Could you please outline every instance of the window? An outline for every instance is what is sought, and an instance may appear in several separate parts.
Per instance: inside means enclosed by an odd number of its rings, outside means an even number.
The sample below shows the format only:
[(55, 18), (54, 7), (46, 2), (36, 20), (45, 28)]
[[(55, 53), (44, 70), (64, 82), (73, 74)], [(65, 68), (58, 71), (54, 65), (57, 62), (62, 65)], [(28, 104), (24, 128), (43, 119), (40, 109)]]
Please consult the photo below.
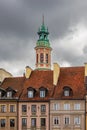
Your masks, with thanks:
[(22, 127), (26, 127), (27, 125), (27, 118), (22, 118)]
[(7, 97), (12, 97), (12, 91), (8, 91), (10, 92), (7, 92)]
[(10, 105), (10, 112), (15, 112), (15, 105)]
[(70, 123), (70, 118), (69, 117), (65, 117), (64, 122), (64, 124), (69, 125)]
[(1, 112), (6, 112), (6, 105), (1, 105)]
[(45, 97), (45, 90), (40, 90), (40, 97), (43, 97), (41, 98)]
[(27, 112), (27, 106), (26, 105), (22, 105), (22, 112)]
[(38, 55), (37, 53), (36, 62), (37, 64), (38, 62)]
[(46, 112), (46, 105), (41, 105), (41, 112)]
[(32, 127), (36, 127), (36, 118), (32, 118), (31, 121), (31, 125)]
[(31, 107), (31, 111), (34, 112), (36, 112), (36, 105), (32, 105)]
[(10, 119), (10, 127), (15, 127), (15, 119)]
[(64, 96), (69, 96), (69, 90), (64, 90)]
[(78, 104), (74, 104), (74, 110), (80, 110), (80, 104), (76, 103)]
[(43, 63), (44, 61), (44, 54), (42, 52), (40, 55), (40, 62)]
[(53, 119), (53, 123), (54, 125), (58, 125), (59, 123), (59, 117), (54, 117)]
[(48, 63), (48, 54), (46, 54), (46, 63)]
[(28, 96), (29, 98), (33, 98), (33, 91), (29, 91), (28, 89)]
[(6, 120), (5, 119), (1, 119), (0, 121), (1, 123), (1, 127), (5, 127), (6, 123)]
[(55, 110), (59, 110), (59, 104), (57, 103), (56, 102), (53, 106), (54, 111)]
[(45, 118), (41, 118), (41, 126), (46, 126), (46, 119)]
[(64, 104), (64, 110), (70, 110), (70, 104)]
[(79, 125), (80, 123), (80, 117), (78, 116), (76, 117), (74, 117), (74, 123), (75, 125)]

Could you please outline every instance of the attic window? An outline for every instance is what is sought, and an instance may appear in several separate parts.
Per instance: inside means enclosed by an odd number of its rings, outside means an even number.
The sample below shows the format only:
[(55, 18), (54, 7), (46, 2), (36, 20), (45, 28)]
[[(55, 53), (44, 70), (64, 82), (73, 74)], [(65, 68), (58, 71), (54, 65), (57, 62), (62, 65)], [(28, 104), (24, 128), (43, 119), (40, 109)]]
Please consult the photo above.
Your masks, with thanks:
[(12, 91), (8, 91), (7, 93), (7, 97), (12, 97)]
[(28, 89), (28, 96), (29, 98), (33, 98), (34, 96), (32, 89), (30, 92)]
[(34, 88), (30, 87), (26, 89), (28, 90), (28, 98), (33, 98), (35, 94), (36, 90)]
[(42, 98), (46, 97), (46, 95), (47, 89), (43, 87), (41, 87), (40, 90), (40, 97)]
[(66, 96), (71, 96), (72, 94), (72, 89), (70, 87), (66, 86), (62, 89), (64, 89), (63, 95)]
[(64, 90), (64, 96), (69, 96), (69, 90)]

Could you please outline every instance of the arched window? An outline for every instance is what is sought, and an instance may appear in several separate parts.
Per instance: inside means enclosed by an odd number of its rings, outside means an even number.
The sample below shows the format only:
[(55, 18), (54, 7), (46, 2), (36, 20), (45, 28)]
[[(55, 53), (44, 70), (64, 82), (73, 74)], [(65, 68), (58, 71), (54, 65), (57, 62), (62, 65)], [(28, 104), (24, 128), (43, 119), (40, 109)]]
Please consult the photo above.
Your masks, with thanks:
[(48, 63), (48, 54), (46, 54), (46, 63)]
[(26, 90), (28, 90), (28, 98), (33, 98), (35, 95), (36, 90), (34, 88), (30, 87)]
[(40, 55), (40, 62), (43, 63), (44, 61), (44, 54), (42, 52)]
[(72, 96), (72, 89), (70, 87), (66, 86), (62, 89), (64, 89), (63, 92), (63, 96)]

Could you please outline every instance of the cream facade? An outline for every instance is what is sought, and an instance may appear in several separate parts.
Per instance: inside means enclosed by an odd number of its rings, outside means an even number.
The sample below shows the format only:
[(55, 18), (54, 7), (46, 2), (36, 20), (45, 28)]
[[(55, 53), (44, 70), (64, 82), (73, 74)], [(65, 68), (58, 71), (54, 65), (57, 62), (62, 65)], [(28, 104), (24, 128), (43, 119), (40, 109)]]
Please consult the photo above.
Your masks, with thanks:
[(85, 130), (85, 100), (51, 100), (50, 103), (50, 130)]
[(17, 118), (17, 102), (14, 101), (10, 102), (12, 101), (8, 101), (2, 100), (4, 101), (0, 101), (0, 130), (17, 130), (17, 121), (18, 123)]

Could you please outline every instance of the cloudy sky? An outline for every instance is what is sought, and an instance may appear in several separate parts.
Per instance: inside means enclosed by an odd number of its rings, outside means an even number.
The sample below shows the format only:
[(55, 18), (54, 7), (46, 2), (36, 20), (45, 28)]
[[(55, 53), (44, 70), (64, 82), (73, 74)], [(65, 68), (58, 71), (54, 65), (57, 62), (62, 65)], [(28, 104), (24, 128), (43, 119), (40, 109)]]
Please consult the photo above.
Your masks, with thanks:
[(48, 28), (50, 33), (49, 37), (51, 46), (53, 48), (52, 55), (52, 65), (55, 61), (56, 62), (61, 66), (83, 66), (86, 61), (87, 63), (87, 0), (35, 0), (0, 0), (0, 68), (4, 68), (15, 76), (18, 76), (23, 75), (26, 66), (30, 66), (31, 68), (35, 69), (35, 52), (34, 48), (38, 39), (38, 37), (37, 33), (38, 29), (41, 25), (42, 21), (42, 16), (44, 13), (45, 21), (45, 25), (49, 27)]

